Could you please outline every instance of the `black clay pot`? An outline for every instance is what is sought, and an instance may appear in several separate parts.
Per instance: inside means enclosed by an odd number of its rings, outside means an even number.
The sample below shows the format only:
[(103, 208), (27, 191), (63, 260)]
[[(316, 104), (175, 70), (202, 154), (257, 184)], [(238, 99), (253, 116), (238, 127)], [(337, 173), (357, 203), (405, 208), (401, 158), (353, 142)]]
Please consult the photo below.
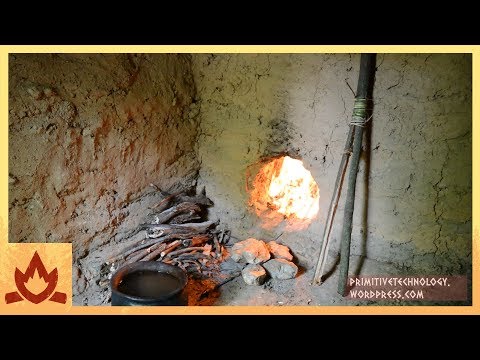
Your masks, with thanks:
[(187, 283), (187, 275), (181, 268), (160, 262), (154, 261), (141, 261), (132, 263), (118, 269), (113, 275), (111, 279), (111, 289), (112, 293), (111, 306), (178, 306), (187, 305), (187, 301), (184, 289)]

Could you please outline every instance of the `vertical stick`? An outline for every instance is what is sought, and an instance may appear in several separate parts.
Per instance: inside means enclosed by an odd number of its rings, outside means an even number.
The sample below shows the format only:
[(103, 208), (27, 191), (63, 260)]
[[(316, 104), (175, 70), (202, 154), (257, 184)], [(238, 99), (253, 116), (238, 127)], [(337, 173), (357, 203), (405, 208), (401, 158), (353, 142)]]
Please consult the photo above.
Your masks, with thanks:
[(376, 54), (362, 54), (360, 68), (353, 118), (352, 123), (356, 124), (354, 134), (353, 149), (348, 182), (348, 186), (346, 202), (344, 212), (344, 217), (341, 247), (340, 270), (338, 284), (338, 291), (342, 296), (346, 296), (346, 288), (348, 275), (350, 251), (351, 235), (354, 206), (356, 181), (362, 144), (363, 130), (362, 120), (365, 124), (367, 113), (367, 97), (373, 83), (373, 77)]
[(330, 204), (322, 239), (322, 246), (319, 258), (316, 267), (314, 278), (314, 284), (321, 284), (324, 271), (326, 255), (328, 254), (329, 246), (330, 245), (329, 238), (332, 226), (339, 200), (342, 186), (352, 146), (355, 126), (350, 125), (349, 132), (347, 136), (347, 139), (338, 172)]

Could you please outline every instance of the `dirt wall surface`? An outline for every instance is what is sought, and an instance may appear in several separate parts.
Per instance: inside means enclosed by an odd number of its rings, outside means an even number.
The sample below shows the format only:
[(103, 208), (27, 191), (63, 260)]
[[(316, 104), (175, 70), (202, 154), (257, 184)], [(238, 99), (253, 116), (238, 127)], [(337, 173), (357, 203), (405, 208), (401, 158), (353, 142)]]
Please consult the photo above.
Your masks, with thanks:
[[(428, 273), (466, 273), (471, 269), (471, 56), (460, 54), (378, 54), (374, 94), (374, 113), (370, 140), (365, 142), (358, 176), (352, 240), (352, 254), (396, 265), (408, 271), (424, 271)], [(282, 231), (266, 231), (259, 226), (258, 218), (245, 208), (248, 196), (245, 187), (245, 172), (262, 157), (285, 151), (300, 156), (320, 187), (320, 210), (318, 221), (305, 231), (280, 235), (280, 240), (289, 245), (302, 264), (308, 269), (314, 266), (321, 246), (321, 236), (353, 108), (354, 96), (346, 83), (356, 90), (360, 56), (344, 54), (193, 54), (193, 71), (201, 103), (200, 113), (201, 121), (198, 149), (201, 163), (200, 180), (216, 203), (211, 213), (226, 220), (240, 238), (253, 237), (268, 239), (279, 235)], [(332, 235), (332, 255), (338, 250), (343, 216), (343, 206), (345, 199), (341, 197)]]
[[(95, 271), (81, 262), (102, 245), (114, 241), (137, 225), (136, 221), (146, 215), (147, 207), (134, 201), (150, 189), (148, 184), (153, 183), (166, 190), (177, 184), (191, 185), (197, 174), (199, 166), (193, 148), (197, 133), (197, 123), (195, 119), (195, 87), (191, 72), (189, 56), (156, 54), (138, 55), (116, 54), (11, 54), (9, 60), (9, 242), (72, 242), (74, 251), (74, 280), (82, 278), (80, 289), (74, 285), (74, 294), (82, 292)], [(155, 202), (155, 194), (147, 198)]]

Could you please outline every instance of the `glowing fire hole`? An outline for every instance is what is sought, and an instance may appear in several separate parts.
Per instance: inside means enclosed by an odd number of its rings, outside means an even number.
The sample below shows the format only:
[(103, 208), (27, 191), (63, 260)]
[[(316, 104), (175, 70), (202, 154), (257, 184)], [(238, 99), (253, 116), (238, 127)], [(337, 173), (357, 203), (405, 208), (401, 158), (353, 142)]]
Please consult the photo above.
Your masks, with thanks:
[(264, 227), (269, 228), (277, 226), (285, 219), (287, 224), (286, 230), (297, 230), (307, 227), (316, 216), (319, 210), (319, 190), (317, 185), (310, 172), (304, 168), (302, 161), (286, 156), (274, 159), (262, 166), (253, 181), (249, 204), (254, 207), (256, 213), (263, 221)]

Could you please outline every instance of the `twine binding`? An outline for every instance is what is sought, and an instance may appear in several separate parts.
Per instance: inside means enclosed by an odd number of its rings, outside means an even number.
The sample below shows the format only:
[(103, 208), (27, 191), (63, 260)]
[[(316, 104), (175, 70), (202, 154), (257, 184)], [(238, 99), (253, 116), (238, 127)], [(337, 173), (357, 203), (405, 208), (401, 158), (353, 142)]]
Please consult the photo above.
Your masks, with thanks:
[(367, 114), (367, 106), (368, 100), (364, 98), (356, 98), (355, 100), (352, 118), (350, 122), (350, 125), (363, 127), (365, 126), (367, 122), (371, 120), (373, 115), (371, 115), (368, 119), (366, 118)]

